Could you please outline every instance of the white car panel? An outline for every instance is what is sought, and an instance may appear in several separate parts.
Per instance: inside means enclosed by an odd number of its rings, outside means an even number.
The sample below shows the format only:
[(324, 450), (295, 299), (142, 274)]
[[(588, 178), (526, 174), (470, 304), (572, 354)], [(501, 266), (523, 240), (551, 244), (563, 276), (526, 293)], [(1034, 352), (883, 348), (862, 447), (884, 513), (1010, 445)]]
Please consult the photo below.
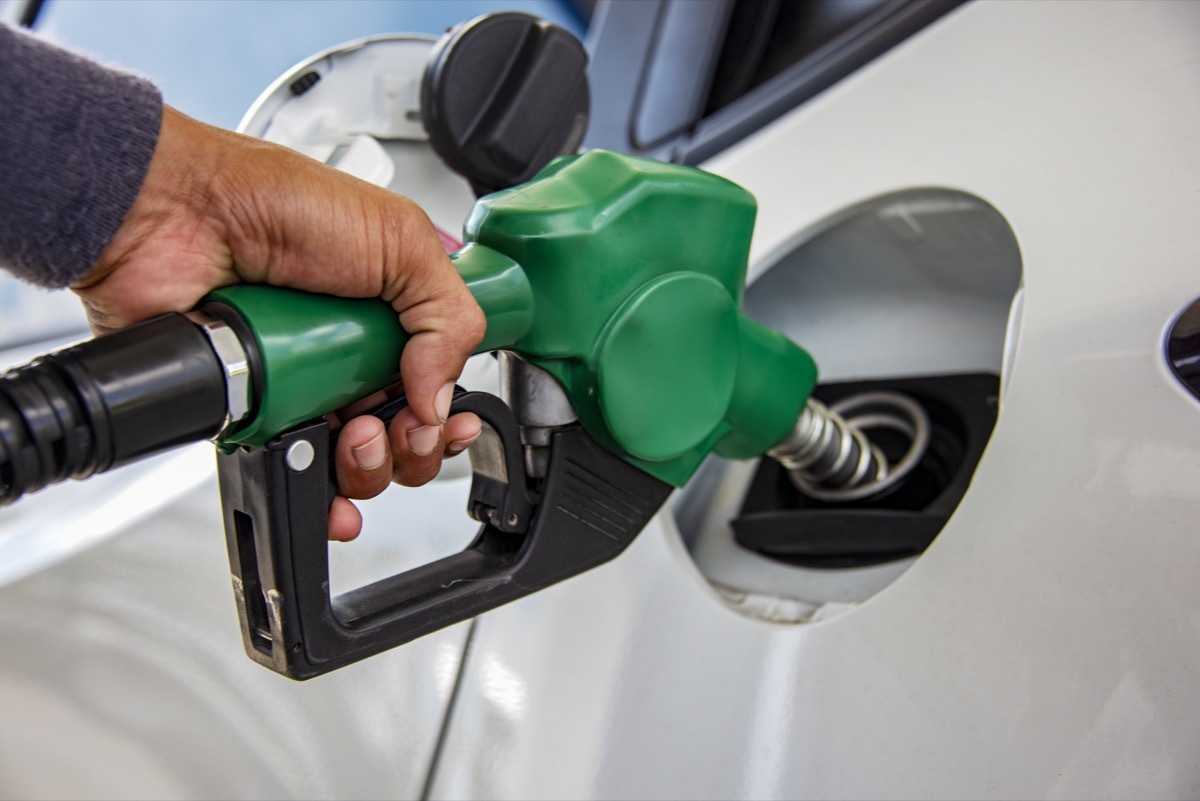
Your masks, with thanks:
[[(873, 197), (924, 187), (945, 187), (983, 199), (1006, 216), (1021, 248), (1024, 289), (1008, 330), (1000, 418), (969, 492), (939, 538), (905, 573), (867, 602), (823, 622), (782, 626), (735, 613), (698, 571), (670, 515), (662, 513), (623, 557), (578, 579), (487, 615), (478, 627), (431, 796), (438, 798), (730, 798), (734, 797), (953, 798), (1197, 797), (1200, 585), (1193, 573), (1200, 556), (1200, 406), (1171, 376), (1161, 356), (1164, 328), (1181, 306), (1200, 293), (1200, 230), (1195, 223), (1200, 177), (1200, 4), (1169, 2), (978, 2), (964, 6), (847, 80), (706, 165), (755, 192), (761, 207), (752, 260), (753, 276), (761, 276), (825, 221)], [(919, 352), (906, 361), (905, 330), (895, 330), (893, 375), (929, 370)], [(846, 377), (854, 372), (829, 363), (825, 371)]]

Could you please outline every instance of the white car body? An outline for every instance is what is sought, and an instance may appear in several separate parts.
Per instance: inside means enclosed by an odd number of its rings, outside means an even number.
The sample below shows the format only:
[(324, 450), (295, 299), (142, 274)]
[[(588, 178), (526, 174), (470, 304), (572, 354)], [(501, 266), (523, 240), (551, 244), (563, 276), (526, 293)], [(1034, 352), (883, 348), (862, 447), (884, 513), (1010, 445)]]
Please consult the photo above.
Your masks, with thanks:
[[(243, 657), (229, 584), (215, 480), (201, 468), (187, 490), (98, 544), (0, 586), (0, 795), (14, 797), (785, 798), (1193, 798), (1200, 794), (1200, 580), (1200, 404), (1166, 366), (1162, 340), (1177, 312), (1200, 295), (1200, 4), (1180, 2), (1007, 2), (970, 2), (703, 166), (749, 188), (761, 207), (751, 256), (750, 305), (813, 351), (827, 380), (988, 370), (1002, 379), (998, 421), (965, 498), (933, 544), (916, 560), (839, 572), (793, 568), (737, 551), (726, 526), (748, 481), (749, 467), (709, 465), (704, 493), (685, 488), (618, 560), (477, 619), (314, 681), (293, 685)], [(387, 492), (359, 544), (336, 547), (347, 583), (429, 560), (463, 545), (472, 528), (461, 511), (466, 479), (459, 477), (396, 500)], [(18, 533), (13, 508), (0, 516), (0, 552)], [(27, 502), (77, 503), (66, 486)]]

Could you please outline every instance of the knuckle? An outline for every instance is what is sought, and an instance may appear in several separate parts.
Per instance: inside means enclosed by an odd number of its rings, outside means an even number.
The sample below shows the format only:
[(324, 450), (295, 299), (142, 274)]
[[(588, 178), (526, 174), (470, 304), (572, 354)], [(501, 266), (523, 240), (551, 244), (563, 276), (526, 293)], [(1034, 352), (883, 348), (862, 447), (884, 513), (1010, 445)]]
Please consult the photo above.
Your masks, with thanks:
[(472, 348), (484, 339), (487, 328), (487, 321), (483, 310), (472, 300), (463, 316), (462, 325), (462, 330), (464, 338), (468, 339)]

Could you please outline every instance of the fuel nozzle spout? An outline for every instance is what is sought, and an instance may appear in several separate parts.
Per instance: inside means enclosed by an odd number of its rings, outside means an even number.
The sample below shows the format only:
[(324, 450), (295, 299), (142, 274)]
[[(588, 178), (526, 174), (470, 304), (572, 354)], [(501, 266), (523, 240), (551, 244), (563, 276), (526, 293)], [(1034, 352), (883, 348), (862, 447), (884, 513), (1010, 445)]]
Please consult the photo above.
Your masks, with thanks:
[[(853, 396), (829, 407), (810, 397), (791, 433), (767, 453), (786, 468), (793, 483), (802, 494), (819, 501), (838, 503), (862, 501), (881, 496), (896, 488), (920, 462), (928, 449), (930, 438), (930, 421), (923, 407), (911, 397), (895, 392), (871, 392)], [(893, 461), (864, 433), (872, 429), (889, 429), (906, 438), (909, 444), (903, 455)]]
[(230, 417), (230, 365), (237, 365), (237, 358), (221, 357), (216, 350), (220, 341), (203, 325), (183, 315), (171, 314), (43, 356), (0, 377), (0, 507), (14, 502), (26, 494), (72, 478), (80, 479), (180, 445), (215, 437)]

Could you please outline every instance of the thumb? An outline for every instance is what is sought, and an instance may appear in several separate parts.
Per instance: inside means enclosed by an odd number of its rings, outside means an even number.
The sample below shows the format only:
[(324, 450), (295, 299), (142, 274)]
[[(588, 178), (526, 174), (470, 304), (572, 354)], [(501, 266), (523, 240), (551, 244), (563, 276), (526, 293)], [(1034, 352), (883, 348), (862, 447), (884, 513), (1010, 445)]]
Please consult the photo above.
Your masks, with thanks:
[(400, 322), (411, 338), (403, 352), (399, 367), (411, 410), (423, 425), (440, 425), (446, 421), (451, 393), (449, 389), (461, 374), (466, 360), (482, 340), (486, 330), (486, 318), (450, 260), (427, 217), (422, 213), (411, 215), (401, 247), (402, 260), (385, 265), (384, 297), (398, 313)]

